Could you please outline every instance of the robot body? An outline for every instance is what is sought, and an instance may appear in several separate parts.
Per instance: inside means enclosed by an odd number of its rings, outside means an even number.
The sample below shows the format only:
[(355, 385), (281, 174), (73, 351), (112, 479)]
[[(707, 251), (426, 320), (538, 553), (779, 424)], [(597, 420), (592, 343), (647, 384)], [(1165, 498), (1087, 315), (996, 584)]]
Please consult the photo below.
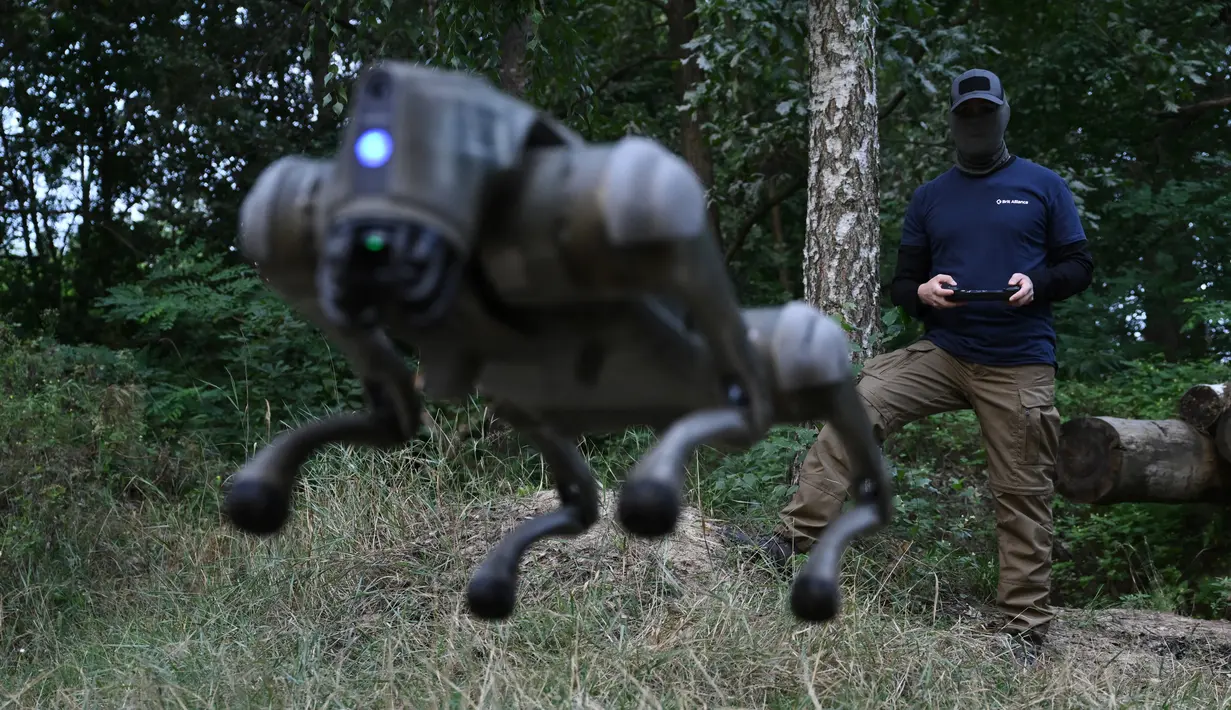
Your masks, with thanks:
[(422, 403), (404, 354), (417, 353), (424, 397), (457, 401), (478, 393), (536, 443), (556, 478), (561, 508), (514, 529), (476, 571), (469, 592), (470, 609), (484, 618), (504, 618), (513, 610), (518, 563), (528, 545), (547, 535), (578, 535), (598, 519), (597, 489), (588, 466), (571, 442), (578, 435), (649, 425), (662, 433), (659, 443), (638, 462), (621, 491), (619, 522), (634, 535), (655, 536), (671, 533), (679, 514), (686, 458), (702, 443), (744, 449), (763, 437), (772, 425), (824, 420), (839, 428), (860, 477), (860, 506), (832, 524), (796, 580), (792, 607), (802, 619), (825, 620), (837, 613), (839, 556), (852, 537), (882, 527), (890, 517), (890, 484), (872, 430), (855, 391), (845, 333), (823, 313), (800, 302), (765, 308), (741, 308), (708, 223), (705, 188), (684, 161), (652, 140), (630, 136), (609, 144), (589, 144), (555, 121), (474, 76), (384, 61), (359, 77), (340, 151), (331, 161), (286, 156), (265, 169), (241, 209), (241, 249), (276, 292), (341, 348), (365, 385), (367, 412), (329, 417), (280, 435), (231, 479), (225, 508), (236, 526), (269, 535), (285, 523), (298, 466), (327, 443), (342, 442), (381, 447), (401, 446), (417, 433)]

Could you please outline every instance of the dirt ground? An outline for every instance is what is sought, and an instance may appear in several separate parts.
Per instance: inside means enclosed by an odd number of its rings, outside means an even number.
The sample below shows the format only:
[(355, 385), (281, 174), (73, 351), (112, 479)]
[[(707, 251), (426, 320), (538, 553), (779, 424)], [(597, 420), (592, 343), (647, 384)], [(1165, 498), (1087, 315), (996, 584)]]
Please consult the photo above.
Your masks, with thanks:
[(1063, 609), (1050, 635), (1050, 644), (1063, 655), (1087, 663), (1109, 665), (1115, 663), (1145, 672), (1157, 672), (1168, 665), (1183, 661), (1187, 666), (1204, 665), (1231, 676), (1231, 622), (1199, 620), (1168, 613), (1118, 609), (1094, 611)]
[[(1118, 609), (1096, 611), (1061, 608), (1049, 635), (1050, 654), (1089, 667), (1118, 667), (1154, 677), (1172, 664), (1201, 665), (1231, 676), (1231, 622), (1204, 621), (1167, 613)], [(554, 568), (559, 575), (560, 566), (542, 563), (553, 561), (586, 568), (586, 574), (604, 573), (617, 576), (631, 572), (630, 566), (651, 566), (671, 577), (682, 587), (720, 583), (727, 565), (731, 564), (719, 522), (707, 519), (694, 508), (684, 508), (674, 534), (654, 542), (628, 537), (614, 519), (615, 494), (609, 491), (604, 496), (603, 514), (598, 524), (579, 538), (541, 540), (528, 554), (523, 570)], [(525, 518), (547, 512), (558, 505), (554, 491), (543, 491), (523, 499), (500, 502), (468, 514), (486, 533), (474, 539), (474, 557), (479, 558), (490, 545), (493, 524), (501, 535)], [(968, 609), (971, 629), (988, 610)], [(959, 634), (967, 624), (961, 621), (953, 630)], [(989, 645), (999, 642), (989, 636)]]

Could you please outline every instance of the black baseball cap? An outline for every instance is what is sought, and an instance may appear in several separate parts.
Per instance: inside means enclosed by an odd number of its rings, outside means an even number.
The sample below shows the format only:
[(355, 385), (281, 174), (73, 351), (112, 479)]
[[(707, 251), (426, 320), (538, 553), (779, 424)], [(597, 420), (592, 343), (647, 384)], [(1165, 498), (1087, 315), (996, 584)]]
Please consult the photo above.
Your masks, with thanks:
[(971, 69), (961, 74), (954, 79), (951, 86), (951, 110), (970, 99), (983, 99), (998, 105), (1004, 104), (1004, 95), (1000, 80), (995, 74), (987, 70), (979, 69)]

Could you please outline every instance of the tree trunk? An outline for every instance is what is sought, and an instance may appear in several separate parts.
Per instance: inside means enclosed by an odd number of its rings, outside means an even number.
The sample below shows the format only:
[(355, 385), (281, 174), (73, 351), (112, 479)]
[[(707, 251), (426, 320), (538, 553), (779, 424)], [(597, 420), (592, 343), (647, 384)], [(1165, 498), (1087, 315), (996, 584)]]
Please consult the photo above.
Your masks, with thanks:
[(532, 18), (528, 15), (517, 18), (507, 26), (500, 42), (500, 55), (499, 80), (501, 88), (506, 92), (519, 98), (524, 97), (528, 78), (526, 62), (527, 46), (533, 31)]
[(1184, 341), (1183, 322), (1175, 313), (1179, 305), (1172, 299), (1157, 295), (1153, 296), (1147, 294), (1142, 300), (1142, 306), (1146, 315), (1146, 323), (1141, 333), (1144, 340), (1158, 347), (1167, 363), (1174, 363), (1181, 360)]
[[(698, 26), (696, 16), (696, 0), (668, 0), (665, 5), (669, 48), (678, 61), (674, 71), (675, 94), (677, 105), (685, 105), (687, 93), (704, 78), (704, 71), (690, 56), (691, 52), (683, 46), (693, 40)], [(699, 112), (695, 117), (690, 110), (679, 111), (679, 138), (681, 155), (696, 173), (707, 191), (713, 188), (714, 172), (712, 153), (701, 127), (705, 117)], [(721, 246), (723, 240), (717, 203), (711, 199), (708, 209), (714, 236)]]
[(860, 361), (875, 354), (879, 325), (879, 161), (874, 38), (875, 6), (858, 0), (809, 0), (810, 109), (808, 190), (803, 272), (805, 300), (832, 315), (841, 315), (854, 330), (851, 334), (855, 360)]
[(1178, 409), (1180, 418), (1203, 432), (1212, 433), (1214, 425), (1222, 414), (1231, 408), (1231, 382), (1221, 384), (1199, 384), (1188, 389), (1179, 401)]
[(774, 205), (771, 211), (771, 225), (776, 255), (781, 261), (778, 267), (778, 280), (785, 294), (790, 294), (793, 290), (793, 286), (790, 272), (787, 267), (786, 262), (788, 251), (786, 247), (783, 231), (780, 205)]
[(1056, 468), (1058, 493), (1079, 503), (1100, 504), (1133, 502), (1166, 503), (1231, 502), (1231, 465), (1219, 458), (1213, 439), (1186, 422), (1178, 420), (1149, 421), (1102, 417), (1072, 419), (1062, 425), (1059, 455)]

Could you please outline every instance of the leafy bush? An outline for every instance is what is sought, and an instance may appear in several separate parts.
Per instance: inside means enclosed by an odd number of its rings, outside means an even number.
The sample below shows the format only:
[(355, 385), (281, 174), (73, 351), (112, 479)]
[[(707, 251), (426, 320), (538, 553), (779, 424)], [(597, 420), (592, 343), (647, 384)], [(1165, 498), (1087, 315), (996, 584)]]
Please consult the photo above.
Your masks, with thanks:
[(331, 408), (361, 406), (361, 391), (346, 362), (312, 324), (295, 313), (266, 286), (248, 265), (226, 265), (224, 256), (202, 249), (170, 252), (154, 262), (144, 281), (115, 287), (100, 302), (107, 320), (129, 326), (140, 365), (140, 380), (149, 392), (149, 414), (153, 425), (167, 432), (199, 434), (218, 444), (248, 450), (257, 439), (271, 437), (283, 422)]
[(195, 441), (162, 442), (152, 436), (148, 426), (147, 393), (140, 383), (138, 363), (131, 353), (95, 347), (69, 347), (46, 341), (19, 341), (5, 325), (0, 323), (0, 519), (4, 520), (0, 541), (7, 562), (20, 559), (28, 552), (53, 550), (59, 538), (73, 535), (83, 519), (91, 517), (92, 506), (103, 499), (174, 495), (199, 487), (208, 480), (199, 473), (210, 460), (208, 448)]

